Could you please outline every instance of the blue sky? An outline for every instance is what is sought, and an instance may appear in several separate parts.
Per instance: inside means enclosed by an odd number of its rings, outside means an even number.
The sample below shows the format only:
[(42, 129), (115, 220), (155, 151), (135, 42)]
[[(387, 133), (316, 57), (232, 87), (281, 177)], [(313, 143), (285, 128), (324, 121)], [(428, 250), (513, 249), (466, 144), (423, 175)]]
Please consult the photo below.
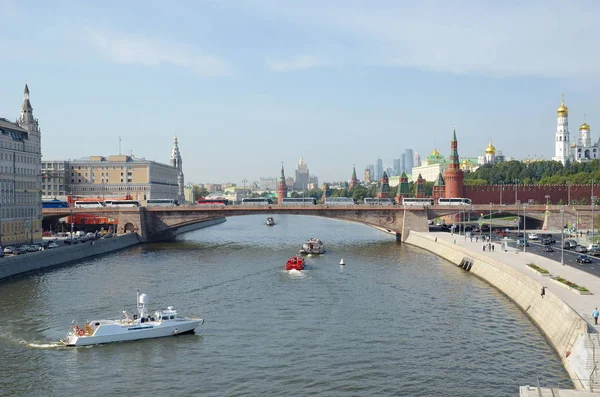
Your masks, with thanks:
[(118, 136), (122, 138), (122, 151), (161, 162), (169, 161), (173, 135), (178, 135), (187, 181), (200, 182), (252, 181), (277, 174), (282, 160), (289, 176), (302, 155), (312, 173), (327, 181), (349, 179), (354, 163), (360, 176), (365, 166), (381, 156), (387, 166), (409, 147), (425, 156), (436, 147), (447, 156), (452, 129), (456, 124), (460, 156), (478, 156), (490, 140), (509, 157), (553, 157), (556, 109), (565, 93), (572, 136), (585, 117), (591, 126), (593, 141), (600, 137), (600, 57), (599, 34), (600, 3), (593, 1), (410, 1), (293, 0), (115, 1), (34, 1), (0, 0), (0, 14), (4, 16), (0, 44), (2, 51), (0, 116), (14, 120), (18, 115), (24, 83), (29, 84), (34, 112), (42, 127), (44, 159), (58, 159), (118, 153)]

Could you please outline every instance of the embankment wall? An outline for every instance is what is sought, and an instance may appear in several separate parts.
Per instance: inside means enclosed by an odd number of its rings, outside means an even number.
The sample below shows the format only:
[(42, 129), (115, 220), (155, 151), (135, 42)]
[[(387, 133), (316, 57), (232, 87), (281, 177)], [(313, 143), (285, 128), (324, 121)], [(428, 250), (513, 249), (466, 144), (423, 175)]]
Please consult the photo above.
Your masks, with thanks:
[(407, 239), (406, 243), (425, 249), (440, 256), (457, 265), (466, 260), (472, 263), (470, 271), (501, 291), (511, 299), (536, 323), (546, 336), (560, 357), (565, 368), (569, 374), (578, 390), (586, 390), (587, 382), (583, 379), (578, 357), (571, 355), (572, 350), (581, 351), (577, 347), (581, 344), (582, 338), (587, 338), (588, 326), (584, 319), (566, 303), (551, 293), (546, 293), (545, 299), (540, 296), (542, 285), (514, 268), (494, 259), (470, 250), (460, 247), (429, 234), (411, 231)]

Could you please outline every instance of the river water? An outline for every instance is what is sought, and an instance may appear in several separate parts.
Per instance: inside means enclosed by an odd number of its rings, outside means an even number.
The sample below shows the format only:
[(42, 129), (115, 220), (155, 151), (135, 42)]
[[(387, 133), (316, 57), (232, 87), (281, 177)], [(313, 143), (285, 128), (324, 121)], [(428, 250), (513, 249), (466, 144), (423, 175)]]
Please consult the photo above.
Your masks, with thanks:
[[(265, 227), (265, 216), (232, 217), (222, 224), (182, 235), (176, 242), (141, 246), (78, 264), (0, 284), (0, 395), (18, 396), (117, 395), (136, 394), (174, 396), (385, 396), (518, 396), (518, 385), (536, 384), (536, 379), (569, 388), (570, 384), (557, 356), (536, 326), (505, 296), (476, 277), (423, 250), (397, 243), (394, 237), (362, 225), (313, 217), (277, 215), (275, 227)], [(183, 314), (201, 315), (206, 321), (197, 334), (143, 341), (78, 348), (60, 347), (55, 343), (65, 335), (73, 319), (83, 321), (100, 318), (119, 318), (121, 311), (135, 309), (136, 288), (149, 295), (151, 309), (173, 305)], [(320, 237), (326, 244), (326, 255), (309, 258), (302, 274), (284, 272), (284, 263), (308, 237)], [(337, 265), (343, 256), (346, 267)]]

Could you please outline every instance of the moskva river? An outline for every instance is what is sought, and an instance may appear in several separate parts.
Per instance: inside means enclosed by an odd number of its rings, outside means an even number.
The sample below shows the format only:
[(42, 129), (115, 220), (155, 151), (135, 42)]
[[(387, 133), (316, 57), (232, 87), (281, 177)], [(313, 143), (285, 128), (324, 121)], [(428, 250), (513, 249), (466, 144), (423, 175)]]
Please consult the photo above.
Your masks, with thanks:
[[(124, 396), (133, 395), (186, 396), (518, 396), (518, 385), (543, 383), (552, 386), (570, 387), (560, 360), (536, 326), (508, 298), (478, 278), (425, 251), (395, 242), (395, 237), (359, 224), (302, 216), (275, 216), (275, 227), (265, 227), (266, 216), (230, 217), (226, 223), (182, 235), (176, 242), (146, 245), (67, 267), (0, 283), (0, 396)], [(182, 314), (198, 315), (205, 319), (197, 334), (81, 348), (58, 347), (74, 318), (80, 323), (97, 318), (122, 318), (121, 310), (134, 311), (137, 289), (149, 295), (151, 310), (173, 305)], [(304, 241), (313, 236), (325, 241), (327, 252), (324, 256), (307, 258), (307, 265), (301, 275), (283, 271), (286, 258), (297, 253)], [(338, 266), (342, 256), (347, 266)]]

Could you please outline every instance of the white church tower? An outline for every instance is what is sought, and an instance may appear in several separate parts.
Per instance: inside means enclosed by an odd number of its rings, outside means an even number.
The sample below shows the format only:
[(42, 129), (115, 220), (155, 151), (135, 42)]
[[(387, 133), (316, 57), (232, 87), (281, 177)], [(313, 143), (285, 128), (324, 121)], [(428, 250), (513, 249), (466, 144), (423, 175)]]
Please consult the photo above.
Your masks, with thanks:
[(178, 140), (175, 135), (170, 164), (174, 167), (178, 169), (178, 187), (177, 200), (179, 204), (183, 204), (185, 200), (184, 191), (184, 176), (182, 166), (182, 160), (178, 145)]
[(41, 145), (41, 132), (39, 126), (38, 120), (34, 118), (33, 113), (33, 109), (30, 100), (28, 85), (26, 83), (24, 90), (24, 95), (19, 118), (17, 122), (18, 125), (29, 132), (30, 139), (35, 145), (39, 151), (36, 153), (41, 153), (40, 147)]
[(568, 109), (564, 103), (564, 97), (563, 95), (561, 106), (557, 110), (557, 127), (555, 145), (555, 155), (552, 160), (559, 161), (564, 165), (569, 157), (570, 141), (569, 137), (568, 122)]

